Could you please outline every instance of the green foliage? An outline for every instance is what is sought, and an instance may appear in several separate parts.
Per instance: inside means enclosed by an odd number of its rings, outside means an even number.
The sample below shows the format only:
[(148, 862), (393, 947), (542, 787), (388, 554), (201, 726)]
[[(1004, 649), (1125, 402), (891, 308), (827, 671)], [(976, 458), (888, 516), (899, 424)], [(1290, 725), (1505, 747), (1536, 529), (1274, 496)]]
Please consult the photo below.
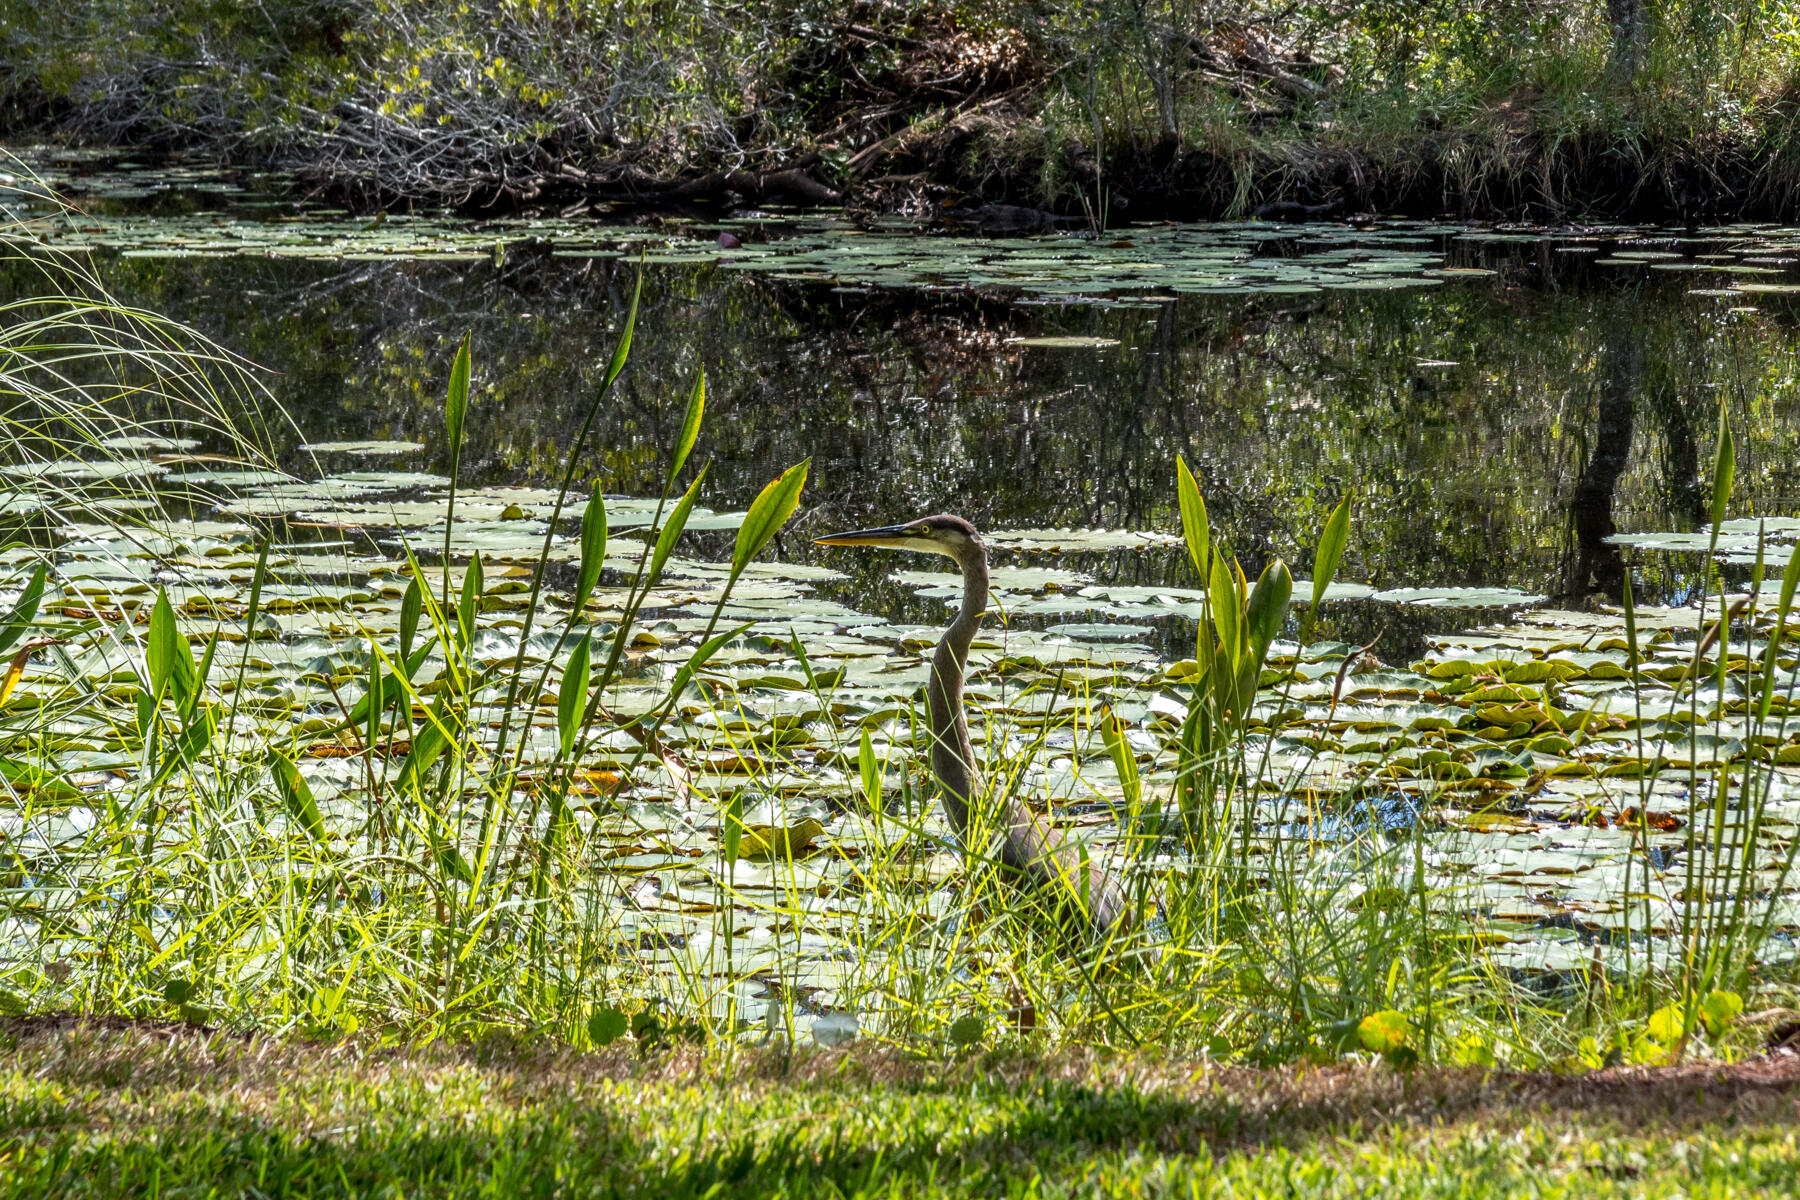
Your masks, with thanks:
[[(1496, 5), (1459, 0), (1291, 6), (1260, 0), (1233, 8), (1228, 26), (1195, 0), (1100, 0), (1050, 8), (1025, 0), (866, 9), (840, 0), (729, 9), (692, 0), (575, 0), (444, 5), (426, 0), (301, 0), (272, 7), (222, 5), (208, 0), (82, 2), (54, 7), (18, 5), (0, 29), (0, 99), (23, 111), (61, 109), (78, 129), (106, 140), (209, 145), (367, 174), (360, 182), (450, 194), (474, 176), (556, 171), (558, 164), (627, 157), (668, 173), (720, 163), (722, 149), (766, 163), (789, 163), (812, 151), (845, 182), (870, 169), (857, 154), (913, 125), (930, 132), (946, 113), (1012, 94), (1025, 98), (1005, 111), (1010, 127), (984, 132), (989, 162), (1028, 162), (1067, 208), (1076, 204), (1072, 165), (1056, 148), (1070, 141), (1090, 149), (1099, 177), (1079, 185), (1082, 202), (1104, 213), (1112, 155), (1170, 137), (1220, 156), (1237, 175), (1216, 199), (1244, 208), (1248, 183), (1278, 191), (1291, 176), (1258, 168), (1264, 152), (1353, 144), (1377, 170), (1393, 160), (1394, 139), (1406, 139), (1405, 172), (1430, 162), (1469, 193), (1517, 194), (1535, 166), (1549, 166), (1532, 198), (1558, 203), (1564, 141), (1597, 137), (1622, 156), (1705, 162), (1714, 141), (1754, 155), (1765, 138), (1792, 148), (1780, 104), (1800, 59), (1800, 18), (1791, 4), (1681, 0), (1644, 6), (1653, 15), (1624, 74), (1605, 5), (1592, 0)], [(1765, 190), (1790, 179), (1774, 154), (1761, 160)], [(1458, 158), (1430, 151), (1452, 129)], [(866, 140), (841, 139), (849, 113)], [(1523, 143), (1545, 147), (1534, 164)], [(1312, 132), (1327, 113), (1331, 135)]]

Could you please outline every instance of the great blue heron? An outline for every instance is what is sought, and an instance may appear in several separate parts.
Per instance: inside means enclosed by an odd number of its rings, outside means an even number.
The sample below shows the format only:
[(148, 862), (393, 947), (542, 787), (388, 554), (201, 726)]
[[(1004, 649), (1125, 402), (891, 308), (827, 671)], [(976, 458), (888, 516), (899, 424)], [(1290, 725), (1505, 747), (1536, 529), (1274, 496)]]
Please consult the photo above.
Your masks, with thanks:
[[(930, 760), (946, 815), (958, 836), (967, 839), (972, 824), (970, 807), (996, 802), (998, 825), (1005, 830), (1001, 861), (1057, 896), (1084, 896), (1089, 920), (1097, 929), (1113, 929), (1127, 922), (1127, 906), (1121, 886), (1107, 870), (1085, 859), (1078, 844), (1041, 820), (1011, 796), (987, 797), (970, 743), (963, 699), (963, 682), (970, 646), (985, 613), (989, 592), (989, 568), (986, 548), (974, 526), (960, 517), (940, 514), (901, 524), (835, 534), (815, 539), (821, 545), (877, 547), (932, 553), (949, 557), (959, 565), (964, 581), (963, 606), (936, 647), (926, 696), (931, 736)], [(995, 823), (983, 822), (982, 828), (995, 828)]]

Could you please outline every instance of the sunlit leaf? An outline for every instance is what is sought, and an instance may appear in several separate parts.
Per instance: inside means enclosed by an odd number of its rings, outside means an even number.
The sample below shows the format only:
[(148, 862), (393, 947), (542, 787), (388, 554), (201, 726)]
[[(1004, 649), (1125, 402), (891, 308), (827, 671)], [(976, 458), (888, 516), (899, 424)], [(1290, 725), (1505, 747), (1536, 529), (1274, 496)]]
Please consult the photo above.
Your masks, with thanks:
[(667, 519), (658, 534), (646, 579), (652, 583), (659, 579), (668, 561), (694, 507), (698, 494), (707, 474), (706, 468), (702, 468)]
[(810, 463), (808, 458), (785, 471), (765, 487), (752, 503), (738, 533), (732, 560), (733, 574), (741, 572), (788, 520), (797, 506), (805, 483)]
[(1292, 577), (1284, 561), (1277, 557), (1266, 566), (1248, 600), (1245, 613), (1245, 623), (1254, 660), (1259, 669), (1270, 645), (1279, 634), (1287, 616), (1292, 590)]
[(398, 634), (401, 658), (410, 658), (423, 608), (423, 592), (418, 576), (410, 579), (403, 595), (398, 626)]
[(877, 758), (869, 731), (865, 728), (861, 731), (858, 752), (858, 768), (865, 802), (870, 811), (880, 811), (883, 782), (881, 766)]
[(1206, 507), (1196, 479), (1183, 458), (1178, 457), (1178, 498), (1184, 537), (1190, 560), (1201, 581), (1209, 580), (1210, 528)]
[(700, 429), (705, 406), (706, 392), (705, 374), (702, 369), (698, 374), (685, 411), (681, 428), (677, 438), (668, 479), (671, 484), (679, 474), (695, 444)]
[(579, 731), (580, 720), (585, 710), (590, 679), (591, 634), (584, 634), (574, 647), (559, 690), (557, 715), (560, 747), (564, 755), (573, 753)]
[(624, 368), (629, 358), (641, 296), (643, 273), (640, 267), (621, 333), (608, 367), (601, 386), (603, 391), (609, 390)]
[(159, 695), (168, 694), (180, 705), (184, 705), (193, 693), (195, 669), (190, 647), (178, 627), (166, 589), (159, 589), (157, 599), (153, 607), (147, 635), (146, 654), (152, 694)]
[(1327, 591), (1334, 579), (1347, 543), (1350, 517), (1350, 499), (1347, 495), (1332, 513), (1320, 535), (1315, 552), (1311, 599), (1306, 617), (1306, 626), (1302, 640), (1309, 640)]
[(463, 442), (464, 425), (468, 404), (471, 369), (471, 333), (465, 333), (454, 358), (445, 404), (446, 436), (446, 453), (454, 461), (459, 458)]
[(1744, 1002), (1741, 996), (1735, 992), (1716, 990), (1709, 993), (1702, 1001), (1700, 1014), (1709, 1034), (1715, 1038), (1725, 1032), (1743, 1011)]
[(327, 832), (311, 788), (292, 760), (277, 751), (272, 755), (271, 770), (277, 789), (290, 815), (308, 835), (321, 844), (327, 842)]
[(601, 575), (605, 557), (608, 534), (607, 512), (604, 498), (597, 485), (583, 512), (580, 540), (580, 560), (572, 607), (579, 613), (586, 606)]
[(1415, 1034), (1411, 1021), (1405, 1014), (1394, 1010), (1382, 1010), (1363, 1017), (1357, 1024), (1357, 1036), (1364, 1048), (1377, 1053), (1387, 1053), (1412, 1045)]

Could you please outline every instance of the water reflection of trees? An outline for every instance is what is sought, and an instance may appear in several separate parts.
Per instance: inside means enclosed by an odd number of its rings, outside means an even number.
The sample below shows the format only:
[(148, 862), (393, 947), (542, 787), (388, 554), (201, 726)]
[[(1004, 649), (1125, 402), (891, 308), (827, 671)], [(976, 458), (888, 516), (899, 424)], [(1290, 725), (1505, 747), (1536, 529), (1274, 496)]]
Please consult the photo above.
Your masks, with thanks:
[[(1662, 280), (1631, 289), (1519, 258), (1495, 278), (1420, 292), (1195, 297), (1133, 309), (1032, 308), (967, 294), (841, 292), (708, 267), (652, 270), (647, 276), (632, 369), (601, 418), (591, 468), (610, 491), (651, 489), (693, 373), (706, 366), (712, 399), (703, 450), (713, 458), (715, 503), (743, 503), (781, 464), (812, 455), (811, 509), (828, 525), (950, 507), (991, 523), (1173, 526), (1173, 458), (1185, 454), (1202, 477), (1217, 526), (1252, 563), (1271, 550), (1304, 558), (1327, 511), (1347, 491), (1360, 495), (1350, 568), (1381, 584), (1507, 582), (1558, 593), (1616, 588), (1617, 560), (1604, 546), (1605, 527), (1664, 528), (1694, 520), (1695, 471), (1720, 393), (1740, 412), (1743, 508), (1783, 512), (1798, 505), (1794, 314), (1775, 312), (1736, 327)], [(513, 248), (501, 264), (416, 263), (331, 265), (288, 260), (114, 261), (106, 269), (130, 298), (197, 321), (232, 347), (280, 372), (275, 385), (309, 437), (400, 437), (437, 444), (441, 385), (455, 338), (472, 327), (477, 349), (477, 410), (465, 463), (486, 480), (543, 478), (571, 437), (614, 339), (635, 270), (627, 261), (565, 259)], [(1005, 339), (1030, 330), (1114, 336), (1122, 345), (1100, 352), (1016, 348)]]

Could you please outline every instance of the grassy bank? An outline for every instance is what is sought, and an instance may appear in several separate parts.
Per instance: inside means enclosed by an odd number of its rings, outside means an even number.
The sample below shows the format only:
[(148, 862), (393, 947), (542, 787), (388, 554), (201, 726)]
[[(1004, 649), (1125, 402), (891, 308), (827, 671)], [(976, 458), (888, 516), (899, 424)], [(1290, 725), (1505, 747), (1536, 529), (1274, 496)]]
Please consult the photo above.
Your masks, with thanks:
[(9, 0), (0, 27), (0, 110), (12, 135), (50, 133), (95, 143), (183, 149), (296, 170), (304, 182), (369, 205), (412, 200), (507, 208), (626, 200), (654, 204), (788, 200), (935, 214), (948, 209), (981, 226), (1027, 228), (1043, 215), (971, 210), (998, 201), (1097, 224), (1144, 217), (1245, 216), (1270, 203), (1314, 203), (1336, 210), (1554, 217), (1608, 215), (1663, 219), (1793, 215), (1800, 190), (1800, 15), (1785, 2), (1688, 0), (1655, 5), (1574, 0), (1511, 4), (1351, 2), (1310, 6), (1109, 0), (1068, 7), (1021, 0), (725, 6), (642, 0), (492, 0), (454, 7), (415, 0), (320, 0), (281, 6), (91, 1), (53, 8)]
[(248, 1041), (140, 1026), (97, 1027), (14, 1021), (0, 1088), (0, 1180), (10, 1196), (386, 1195), (905, 1196), (1467, 1196), (1787, 1196), (1800, 1169), (1800, 1060), (1779, 1057), (1740, 1066), (1622, 1070), (1580, 1078), (1459, 1072), (1400, 1073), (1356, 1064), (1321, 1070), (1222, 1070), (1195, 1062), (1071, 1054), (1045, 1058), (922, 1059), (876, 1053), (793, 1055), (773, 1047), (734, 1057), (548, 1054), (498, 1048), (461, 1052)]

